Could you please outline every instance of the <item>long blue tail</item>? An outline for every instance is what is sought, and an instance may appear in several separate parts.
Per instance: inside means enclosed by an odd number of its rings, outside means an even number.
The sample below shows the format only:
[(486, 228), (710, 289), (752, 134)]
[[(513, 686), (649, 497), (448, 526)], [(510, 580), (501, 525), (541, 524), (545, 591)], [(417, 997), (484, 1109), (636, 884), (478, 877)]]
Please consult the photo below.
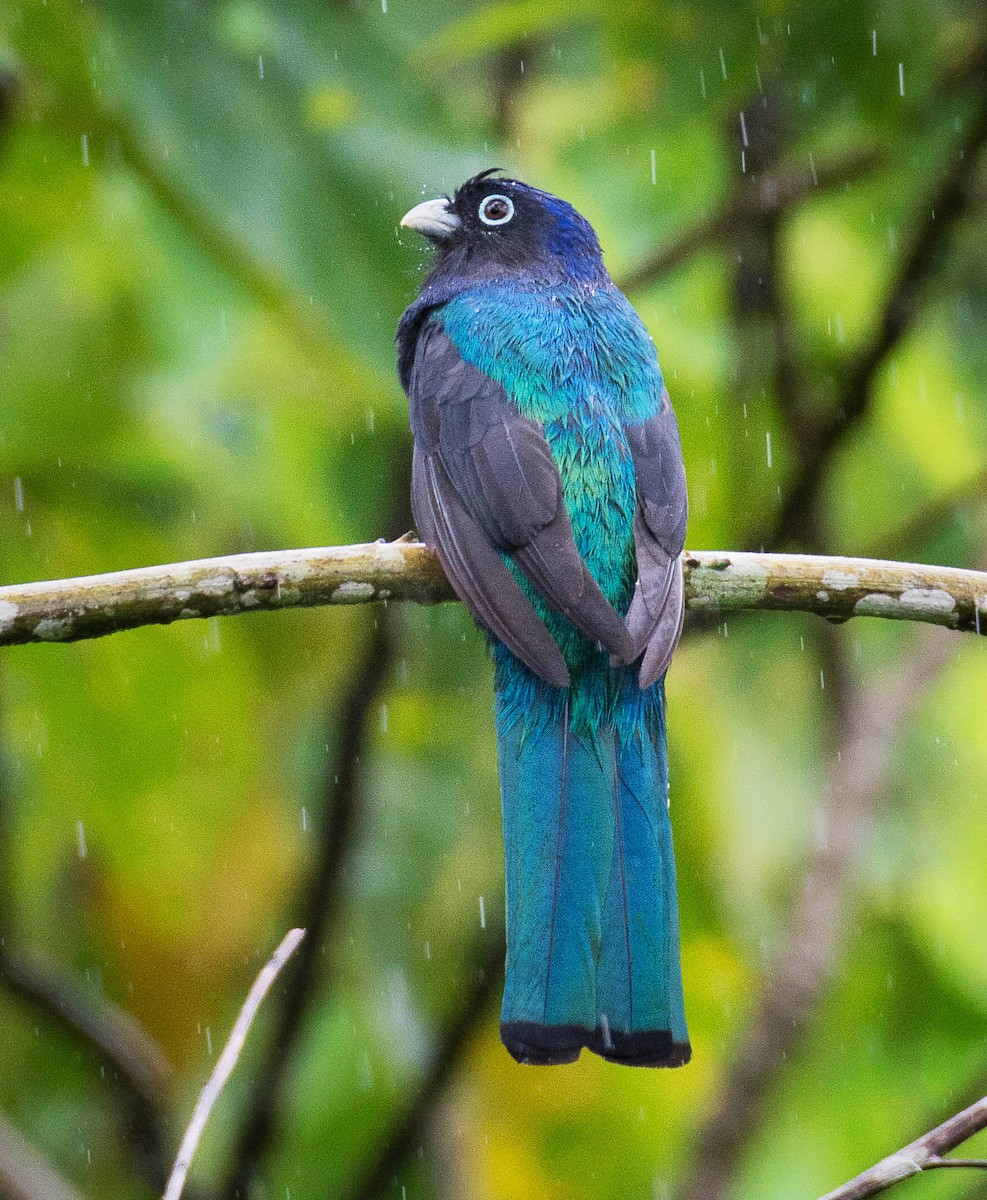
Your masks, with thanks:
[(613, 726), (597, 729), (593, 735), (573, 731), (568, 699), (561, 705), (541, 688), (525, 720), (511, 720), (498, 710), (498, 746), (506, 858), (507, 956), (501, 1034), (508, 1051), (522, 1063), (553, 1064), (575, 1061), (584, 1046), (611, 1061), (640, 1066), (679, 1066), (691, 1058), (683, 1008), (675, 870), (669, 814), (664, 698), (659, 687), (650, 720), (641, 719), (620, 739)]

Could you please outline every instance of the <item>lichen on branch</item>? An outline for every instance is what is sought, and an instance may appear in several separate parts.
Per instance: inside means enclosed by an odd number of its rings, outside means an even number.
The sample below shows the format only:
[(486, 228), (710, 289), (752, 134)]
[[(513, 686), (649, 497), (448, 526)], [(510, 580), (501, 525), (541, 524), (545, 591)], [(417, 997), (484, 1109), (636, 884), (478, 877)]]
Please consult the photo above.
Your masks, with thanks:
[[(0, 645), (84, 640), (152, 624), (257, 611), (396, 600), (435, 603), (456, 598), (436, 558), (424, 545), (408, 538), (389, 542), (233, 555), (75, 578), (0, 587)], [(865, 615), (937, 624), (961, 631), (987, 632), (987, 572), (868, 559), (688, 550), (683, 559), (687, 608), (708, 613), (729, 613), (753, 609), (813, 612), (835, 622)]]

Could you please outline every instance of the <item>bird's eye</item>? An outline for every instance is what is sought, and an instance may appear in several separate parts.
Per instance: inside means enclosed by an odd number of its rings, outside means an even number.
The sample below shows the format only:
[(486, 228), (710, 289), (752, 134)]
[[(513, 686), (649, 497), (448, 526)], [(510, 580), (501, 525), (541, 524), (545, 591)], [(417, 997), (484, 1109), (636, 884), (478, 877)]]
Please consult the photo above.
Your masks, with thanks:
[(485, 197), (479, 209), (479, 218), (485, 224), (491, 226), (499, 226), (508, 223), (514, 215), (514, 205), (510, 198), (500, 194), (496, 194)]

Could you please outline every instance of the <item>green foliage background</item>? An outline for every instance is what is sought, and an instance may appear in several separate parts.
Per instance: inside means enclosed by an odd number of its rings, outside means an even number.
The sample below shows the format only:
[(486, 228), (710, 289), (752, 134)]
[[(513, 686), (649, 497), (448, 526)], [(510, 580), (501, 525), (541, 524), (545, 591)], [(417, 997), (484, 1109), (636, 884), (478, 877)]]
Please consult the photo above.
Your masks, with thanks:
[[(739, 117), (772, 93), (785, 116), (784, 163), (802, 169), (859, 146), (877, 149), (881, 165), (851, 184), (813, 194), (783, 221), (779, 270), (814, 405), (833, 405), (841, 363), (873, 333), (887, 285), (970, 119), (976, 96), (960, 75), (985, 35), (978, 5), (960, 0), (699, 2), (315, 0), (0, 0), (0, 584), (249, 550), (363, 541), (402, 534), (410, 435), (393, 364), (392, 332), (420, 277), (424, 247), (396, 230), (404, 210), (494, 163), (571, 200), (595, 223), (615, 278), (715, 210), (739, 179)], [(141, 1021), (175, 1065), (173, 1140), (257, 969), (295, 914), (290, 903), (324, 826), (318, 799), (333, 762), (337, 707), (375, 613), (358, 609), (260, 615), (127, 633), (85, 645), (21, 647), (0, 654), (5, 936), (43, 952)], [(680, 868), (686, 990), (695, 1057), (681, 1072), (636, 1072), (589, 1060), (555, 1072), (519, 1068), (501, 1048), (491, 1007), (391, 1193), (411, 1197), (645, 1197), (673, 1195), (764, 980), (815, 840), (832, 752), (814, 622), (765, 614), (687, 637), (669, 676), (673, 804)], [(257, 1196), (343, 1196), (411, 1091), (463, 989), (470, 953), (500, 922), (502, 875), (489, 660), (464, 611), (452, 605), (397, 613), (399, 648), (363, 765), (368, 799), (345, 875), (345, 912), (325, 953), (331, 972), (292, 1068), (286, 1125)], [(958, 655), (917, 706), (858, 857), (841, 962), (803, 1041), (778, 1070), (732, 1187), (736, 1197), (808, 1197), (824, 1191), (955, 1109), (987, 1074), (987, 660), (977, 640), (953, 636)], [(916, 322), (875, 377), (870, 411), (836, 453), (818, 508), (818, 549), (974, 566), (983, 557), (987, 452), (984, 164), (971, 207), (937, 254)], [(738, 332), (734, 249), (716, 243), (631, 296), (654, 334), (681, 424), (692, 506), (690, 546), (736, 549), (759, 544), (799, 463), (765, 342)], [(115, 1088), (95, 1057), (0, 987), (0, 1110), (90, 1198), (150, 1196), (126, 1151)], [(837, 634), (862, 681), (907, 658), (915, 632), (851, 622)], [(198, 1176), (217, 1179), (264, 1039), (262, 1021), (207, 1134)], [(906, 1184), (915, 1195), (966, 1195), (960, 1171)]]

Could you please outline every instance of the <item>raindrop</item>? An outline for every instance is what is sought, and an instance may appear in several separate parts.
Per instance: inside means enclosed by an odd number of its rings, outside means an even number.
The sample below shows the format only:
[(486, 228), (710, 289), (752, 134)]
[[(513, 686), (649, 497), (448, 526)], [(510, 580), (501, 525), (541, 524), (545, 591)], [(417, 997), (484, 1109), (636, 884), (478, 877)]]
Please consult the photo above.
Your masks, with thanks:
[(430, 943), (427, 939), (424, 944), (424, 955), (426, 960), (429, 961), (431, 960), (431, 950)]
[(264, 66), (263, 55), (258, 55), (258, 71), (259, 79), (262, 80), (264, 79)]
[(388, 4), (387, 0), (381, 0), (381, 5), (382, 12), (385, 16), (388, 11)]
[(898, 69), (899, 95), (903, 97), (905, 94), (904, 80), (903, 67), (903, 63), (899, 61)]
[(727, 80), (727, 69), (723, 47), (719, 48), (719, 58), (721, 67), (722, 79)]
[(211, 1033), (211, 1027), (206, 1025), (205, 1034), (207, 1046), (207, 1050), (209, 1057), (212, 1057), (213, 1053)]
[(650, 152), (651, 178), (652, 185), (655, 186), (657, 182), (656, 163), (656, 151), (652, 148)]
[(86, 167), (90, 166), (89, 153), (89, 147), (88, 134), (83, 133), (81, 136), (81, 149), (83, 165)]
[(825, 690), (825, 683), (824, 670), (820, 669), (819, 675), (820, 685), (820, 690)]
[(767, 466), (770, 470), (772, 467), (772, 450), (771, 435), (770, 431), (766, 431), (766, 456)]
[(749, 141), (744, 111), (742, 109), (739, 114), (740, 128), (742, 140), (742, 144), (745, 148), (749, 147)]
[(380, 710), (380, 731), (385, 734), (388, 730), (388, 707), (386, 704), (382, 704)]
[(302, 806), (301, 815), (301, 820), (302, 830), (307, 833), (308, 830), (308, 815), (306, 806)]
[(16, 511), (21, 514), (24, 510), (24, 499), (22, 478), (15, 476), (14, 483), (14, 494)]
[(481, 928), (485, 930), (486, 926), (485, 917), (485, 907), (484, 896), (480, 894), (479, 899), (480, 922)]
[(877, 32), (875, 27), (872, 31), (872, 55), (875, 56), (877, 55)]
[(703, 99), (707, 99), (707, 91), (704, 70), (700, 67), (699, 76), (700, 80), (701, 94)]
[(80, 820), (77, 823), (77, 837), (78, 853), (81, 860), (87, 858), (87, 846), (84, 825), (84, 821)]
[(613, 1046), (609, 1022), (608, 1018), (606, 1014), (600, 1013), (600, 1022), (604, 1049), (611, 1050)]

